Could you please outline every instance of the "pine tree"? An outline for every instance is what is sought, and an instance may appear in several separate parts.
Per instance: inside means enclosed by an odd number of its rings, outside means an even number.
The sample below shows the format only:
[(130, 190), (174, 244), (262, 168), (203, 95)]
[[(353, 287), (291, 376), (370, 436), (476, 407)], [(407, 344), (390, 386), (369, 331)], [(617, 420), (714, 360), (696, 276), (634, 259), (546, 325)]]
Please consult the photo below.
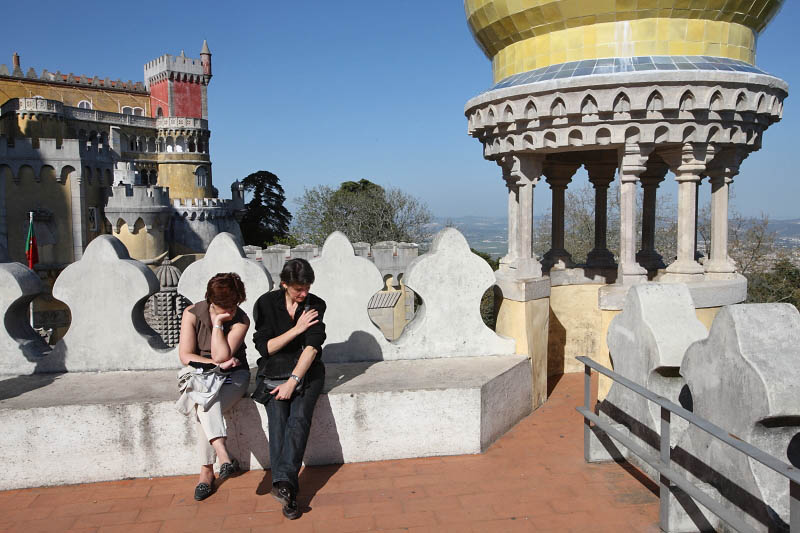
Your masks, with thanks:
[(252, 194), (252, 200), (246, 204), (247, 210), (240, 223), (241, 229), (245, 244), (265, 247), (278, 241), (284, 240), (287, 236), (292, 216), (284, 205), (286, 198), (278, 177), (270, 172), (261, 170), (251, 174), (244, 178), (243, 183), (245, 191)]

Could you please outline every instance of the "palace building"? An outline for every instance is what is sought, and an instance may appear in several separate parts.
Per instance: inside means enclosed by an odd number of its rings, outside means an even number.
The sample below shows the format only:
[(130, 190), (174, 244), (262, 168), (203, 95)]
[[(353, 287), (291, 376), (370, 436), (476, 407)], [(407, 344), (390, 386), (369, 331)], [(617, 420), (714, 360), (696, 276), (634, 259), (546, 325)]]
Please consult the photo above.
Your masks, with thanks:
[[(212, 76), (211, 53), (204, 40), (199, 59), (166, 54), (144, 64), (144, 81), (132, 82), (28, 68), (25, 72), (15, 52), (11, 67), (0, 64), (0, 260), (25, 261), (26, 238), (31, 211), (40, 255), (36, 270), (50, 285), (65, 266), (80, 259), (88, 243), (100, 234), (112, 234), (124, 243), (132, 258), (151, 264), (181, 255), (203, 253), (216, 235), (225, 231), (241, 237), (238, 221), (244, 211), (243, 189), (237, 181), (232, 185), (232, 199), (220, 199), (212, 179), (207, 89)], [(52, 317), (40, 323), (60, 323)]]

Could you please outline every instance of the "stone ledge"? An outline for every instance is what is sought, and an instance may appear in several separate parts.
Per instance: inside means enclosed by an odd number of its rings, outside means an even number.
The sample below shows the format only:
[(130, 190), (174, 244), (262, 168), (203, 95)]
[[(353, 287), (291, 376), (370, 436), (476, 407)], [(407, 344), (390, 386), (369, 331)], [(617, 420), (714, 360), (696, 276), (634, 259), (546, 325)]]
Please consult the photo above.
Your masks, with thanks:
[[(198, 472), (193, 421), (177, 412), (173, 404), (177, 398), (176, 371), (170, 370), (19, 376), (4, 380), (0, 389), (0, 446), (6, 451), (5, 470), (0, 490), (140, 477), (192, 474)], [(318, 402), (305, 459), (307, 464), (327, 464), (444, 455), (480, 453), (531, 411), (531, 372), (529, 359), (521, 356), (490, 356), (482, 357), (328, 364), (325, 389)], [(269, 467), (266, 414), (247, 397), (228, 415), (229, 449), (249, 469)]]
[[(736, 304), (745, 301), (747, 294), (747, 279), (737, 274), (735, 279), (729, 280), (710, 280), (686, 283), (691, 295), (695, 308), (708, 308)], [(631, 285), (622, 285), (614, 284), (601, 287), (598, 297), (598, 302), (600, 310), (622, 310), (627, 293)], [(670, 282), (657, 282), (666, 284)]]

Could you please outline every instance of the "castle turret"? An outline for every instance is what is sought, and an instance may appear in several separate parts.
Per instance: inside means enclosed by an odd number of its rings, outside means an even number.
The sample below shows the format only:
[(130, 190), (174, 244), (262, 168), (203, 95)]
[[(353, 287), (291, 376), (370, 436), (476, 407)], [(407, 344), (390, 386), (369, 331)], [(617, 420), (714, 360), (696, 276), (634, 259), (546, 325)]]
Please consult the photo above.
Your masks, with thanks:
[(203, 73), (207, 76), (206, 85), (212, 76), (211, 53), (206, 40), (204, 40), (202, 48), (200, 53), (201, 57), (201, 63), (203, 67)]

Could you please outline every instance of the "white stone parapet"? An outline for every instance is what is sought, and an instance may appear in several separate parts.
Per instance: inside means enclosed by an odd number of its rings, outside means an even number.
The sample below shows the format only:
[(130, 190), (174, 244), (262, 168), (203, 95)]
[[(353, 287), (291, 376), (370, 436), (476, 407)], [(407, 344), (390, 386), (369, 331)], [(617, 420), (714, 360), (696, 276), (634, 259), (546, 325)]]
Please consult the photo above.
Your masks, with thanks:
[(151, 119), (155, 121), (155, 127), (160, 130), (177, 129), (183, 130), (187, 129), (208, 130), (208, 120), (198, 118), (186, 117), (159, 117), (161, 118)]

